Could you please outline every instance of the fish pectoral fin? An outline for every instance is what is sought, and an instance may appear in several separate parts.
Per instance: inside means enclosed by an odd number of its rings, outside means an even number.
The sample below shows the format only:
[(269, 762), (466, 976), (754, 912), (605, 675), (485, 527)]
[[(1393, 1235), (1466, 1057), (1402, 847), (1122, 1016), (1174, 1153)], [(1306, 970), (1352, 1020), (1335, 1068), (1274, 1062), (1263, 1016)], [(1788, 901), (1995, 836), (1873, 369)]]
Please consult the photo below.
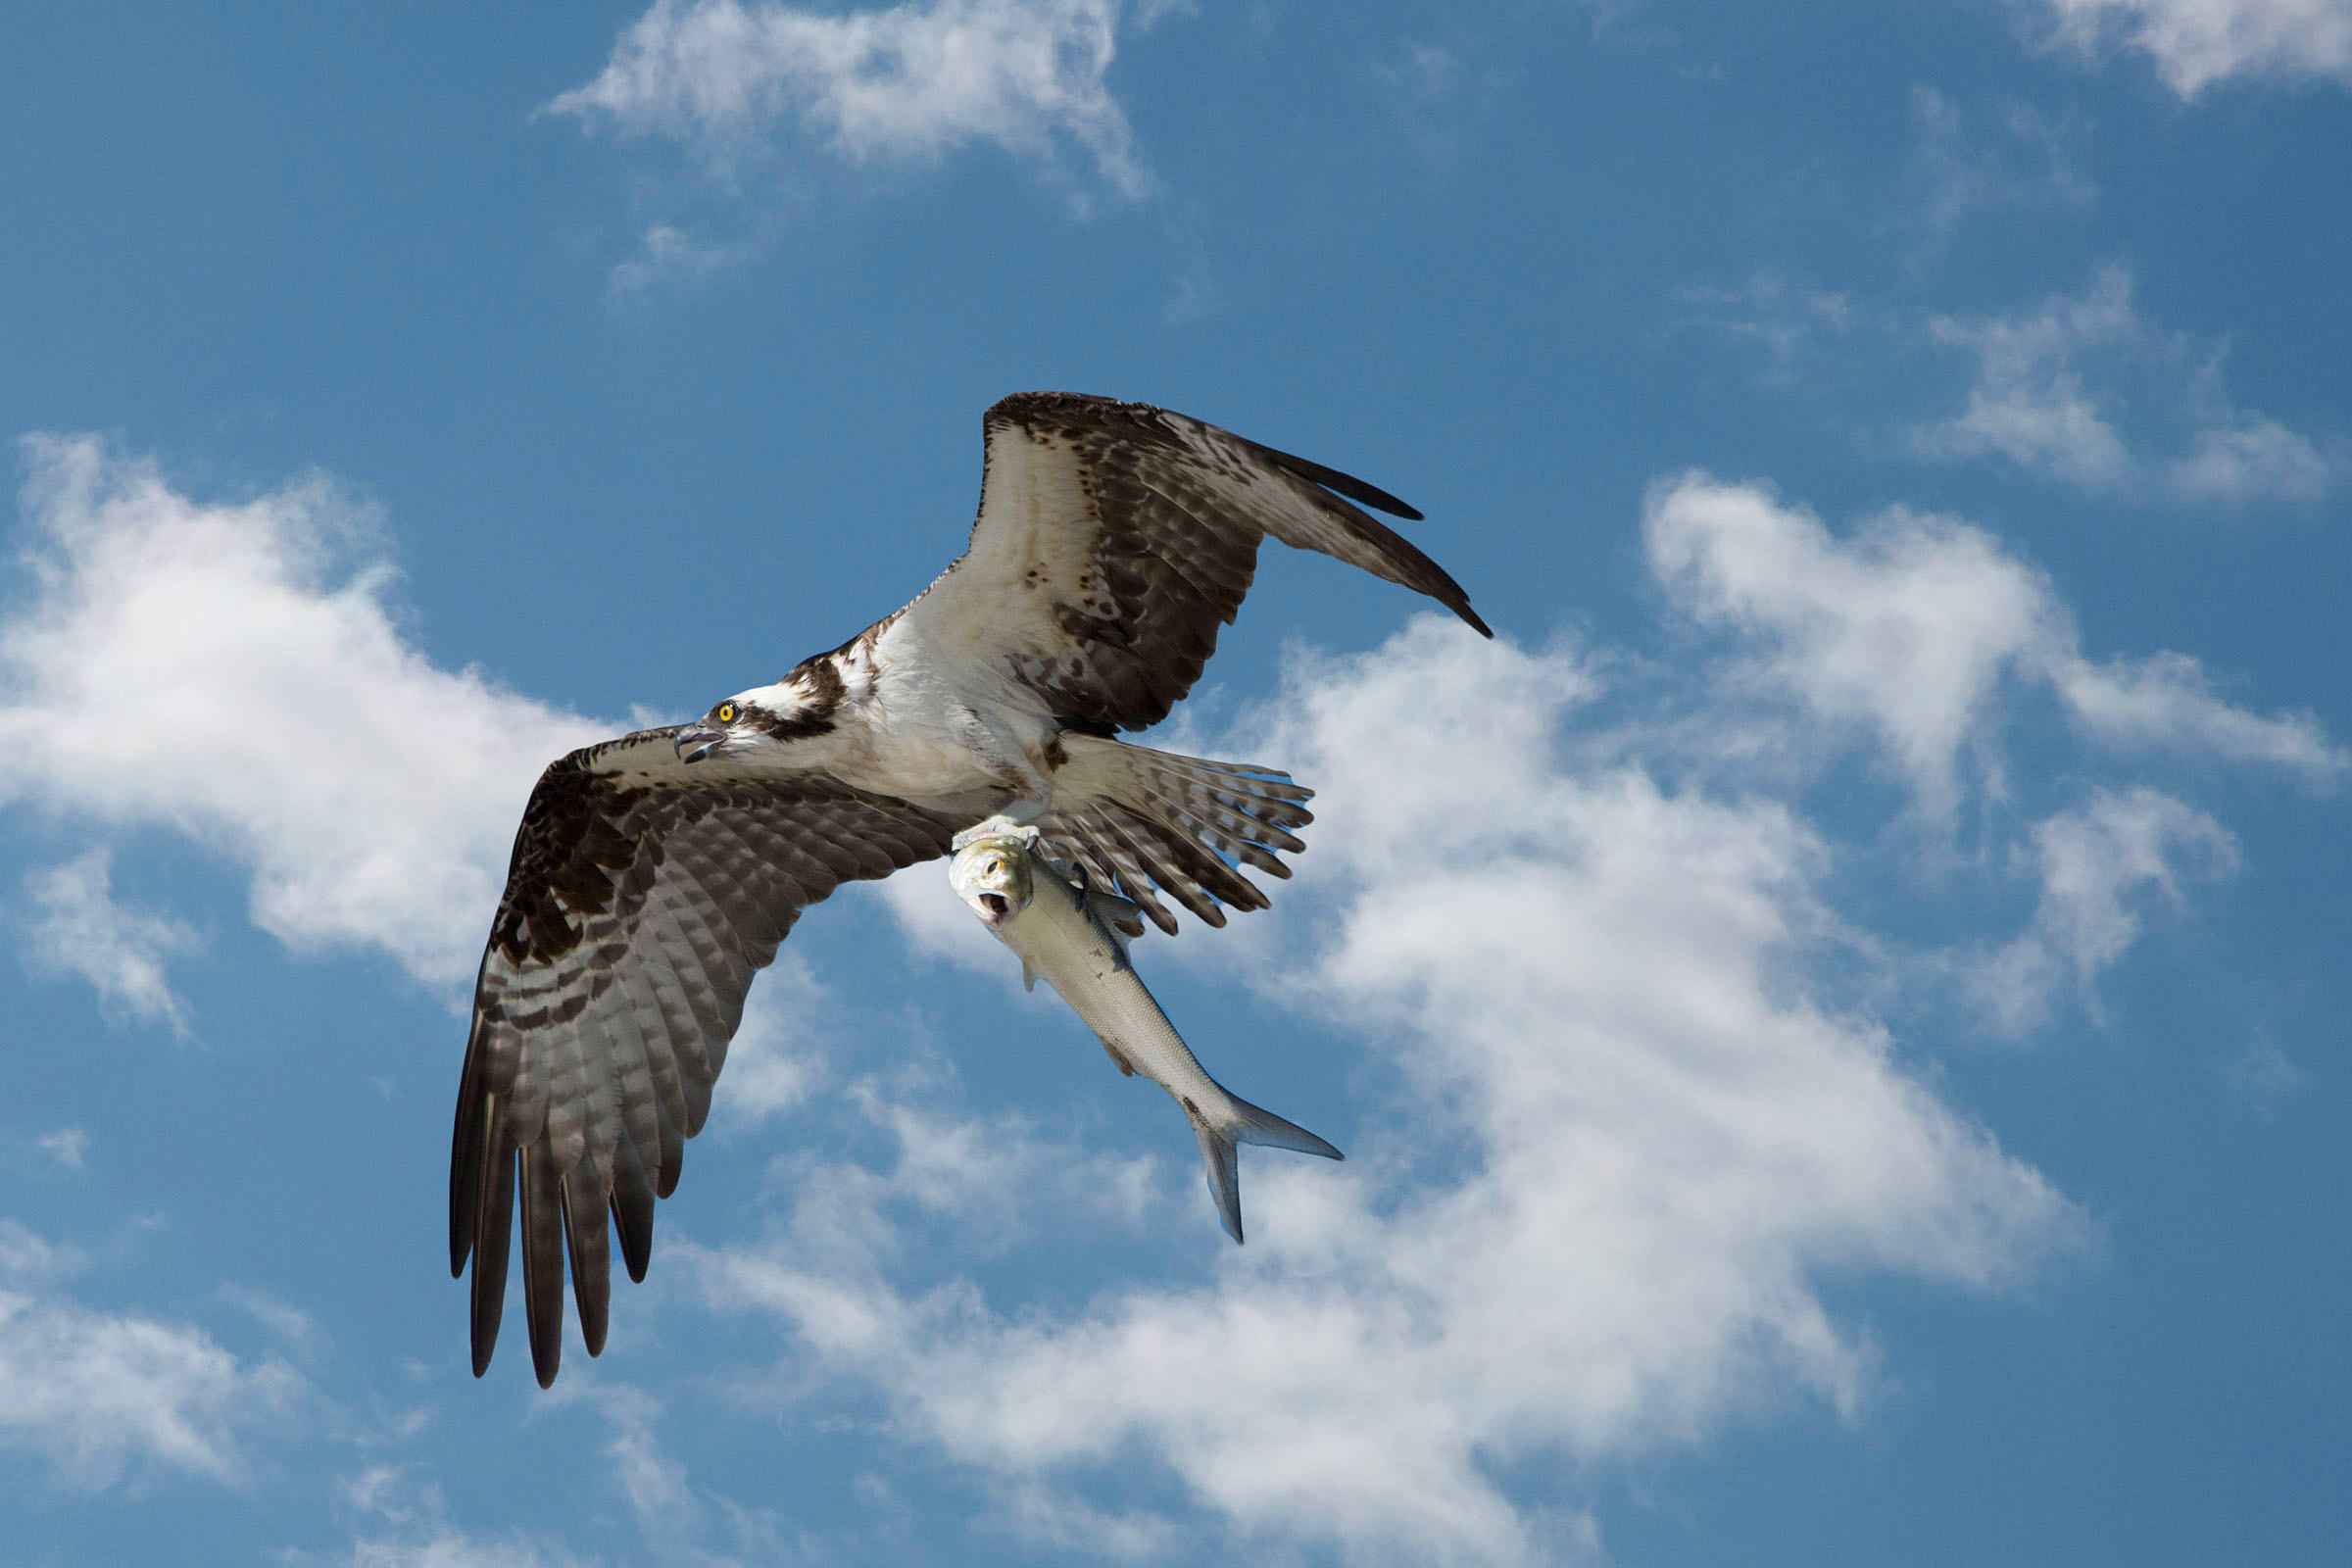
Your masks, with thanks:
[(1143, 928), (1140, 906), (1130, 900), (1105, 890), (1089, 888), (1085, 894), (1089, 913), (1111, 935), (1122, 958), (1126, 956), (1128, 940), (1142, 936)]
[(1038, 978), (1037, 973), (1024, 957), (1022, 964), (1022, 976), (1025, 992), (1033, 992)]
[(1102, 1047), (1112, 1062), (1124, 1076), (1133, 1077), (1136, 1070), (1128, 1058), (1107, 1041), (1102, 1041)]

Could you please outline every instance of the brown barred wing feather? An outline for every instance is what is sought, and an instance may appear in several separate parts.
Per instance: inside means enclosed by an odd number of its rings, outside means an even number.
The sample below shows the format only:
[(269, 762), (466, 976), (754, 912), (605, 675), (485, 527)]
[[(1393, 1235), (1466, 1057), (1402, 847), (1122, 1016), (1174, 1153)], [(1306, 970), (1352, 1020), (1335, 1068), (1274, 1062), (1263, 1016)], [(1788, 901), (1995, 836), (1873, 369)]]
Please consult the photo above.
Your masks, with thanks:
[(671, 729), (654, 729), (578, 751), (548, 767), (530, 798), (482, 964), (455, 1121), (451, 1180), (452, 1274), (473, 1262), (472, 1346), (475, 1374), (486, 1370), (501, 1323), (514, 1213), (520, 1206), (525, 1308), (535, 1368), (543, 1387), (557, 1374), (566, 1258), (584, 1343), (596, 1354), (605, 1343), (611, 1233), (633, 1279), (642, 1279), (649, 1259), (655, 1200), (675, 1189), (685, 1141), (701, 1130), (754, 974), (768, 963), (801, 911), (846, 881), (874, 878), (944, 854), (956, 823), (896, 799), (863, 793), (822, 776), (750, 777), (678, 761)]
[(1438, 600), (1482, 634), (1491, 635), (1458, 583), (1417, 548), (1360, 509), (1365, 506), (1413, 519), (1420, 514), (1370, 484), (1182, 415), (1145, 405), (1073, 394), (1038, 392), (1010, 396), (987, 411), (982, 500), (967, 553), (904, 612), (909, 631), (940, 659), (994, 662), (1041, 694), (1065, 725), (1100, 733), (1147, 727), (1164, 717), (1196, 681), (1253, 580), (1257, 550), (1265, 536), (1331, 556)]

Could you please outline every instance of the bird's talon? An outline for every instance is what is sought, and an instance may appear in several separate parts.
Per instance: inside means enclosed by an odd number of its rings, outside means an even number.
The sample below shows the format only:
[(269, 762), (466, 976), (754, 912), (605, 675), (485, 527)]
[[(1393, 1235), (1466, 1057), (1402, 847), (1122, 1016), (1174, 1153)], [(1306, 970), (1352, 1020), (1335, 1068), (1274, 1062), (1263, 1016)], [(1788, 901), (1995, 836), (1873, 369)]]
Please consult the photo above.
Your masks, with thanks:
[(956, 834), (951, 841), (951, 853), (958, 853), (972, 842), (988, 837), (1009, 837), (1017, 839), (1027, 848), (1035, 849), (1040, 836), (1039, 828), (1019, 822), (1007, 815), (1000, 814), (983, 820)]

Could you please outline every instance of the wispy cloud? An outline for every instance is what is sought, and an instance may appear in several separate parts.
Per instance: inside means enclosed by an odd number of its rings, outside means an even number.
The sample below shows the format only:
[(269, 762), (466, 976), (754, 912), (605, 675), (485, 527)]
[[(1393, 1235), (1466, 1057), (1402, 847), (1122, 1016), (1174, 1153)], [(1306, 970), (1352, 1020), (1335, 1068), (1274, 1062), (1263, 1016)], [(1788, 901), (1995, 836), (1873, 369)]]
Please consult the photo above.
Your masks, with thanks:
[[(1974, 360), (1975, 373), (1964, 412), (1912, 429), (1915, 450), (1936, 458), (1992, 457), (2083, 490), (2115, 493), (2147, 490), (2193, 502), (2317, 502), (2336, 479), (2333, 466), (2314, 442), (2262, 414), (2235, 406), (2222, 378), (2226, 349), (2150, 327), (2134, 310), (2130, 272), (2111, 266), (2079, 297), (2056, 296), (2029, 310), (1986, 318), (1936, 317), (1928, 325), (1932, 342)], [(2147, 455), (2128, 444), (2120, 426), (2130, 401), (2143, 422), (2173, 425), (2186, 449), (2172, 459)]]
[(242, 1434), (282, 1418), (307, 1386), (297, 1374), (277, 1359), (244, 1362), (191, 1324), (84, 1307), (61, 1287), (58, 1250), (14, 1222), (0, 1222), (0, 1446), (32, 1454), (77, 1491), (106, 1491), (134, 1466), (151, 1465), (221, 1481), (235, 1481), (247, 1472)]
[(744, 241), (707, 242), (671, 222), (657, 222), (649, 225), (641, 236), (637, 253), (612, 268), (610, 282), (614, 295), (633, 295), (663, 287), (692, 282), (752, 260), (759, 247)]
[[(579, 1568), (588, 1561), (558, 1545), (513, 1530), (493, 1537), (470, 1533), (453, 1524), (441, 1487), (412, 1465), (380, 1462), (340, 1480), (335, 1489), (335, 1505), (352, 1532), (350, 1548), (333, 1559), (342, 1568)], [(318, 1560), (307, 1554), (287, 1553), (288, 1560), (302, 1562)]]
[(1967, 319), (1939, 316), (1928, 324), (1933, 341), (1975, 357), (1978, 371), (1964, 413), (1918, 427), (1912, 434), (1917, 450), (1935, 458), (1962, 458), (1996, 455), (2021, 467), (2089, 490), (2121, 490), (2132, 475), (2134, 464), (2095, 393), (2088, 389), (2080, 362), (2091, 351), (2135, 342), (2140, 326), (2129, 301), (2129, 277), (2112, 269), (2081, 299), (2053, 299), (2037, 310), (2009, 317)]
[[(368, 947), (389, 954), (422, 983), (453, 993), (471, 978), (523, 799), (546, 761), (615, 729), (509, 693), (474, 671), (442, 671), (404, 641), (387, 599), (394, 573), (370, 545), (369, 516), (323, 479), (308, 479), (255, 501), (207, 505), (174, 493), (151, 465), (111, 455), (96, 438), (34, 437), (23, 444), (30, 474), (24, 495), (28, 584), (0, 627), (0, 803), (34, 802), (67, 822), (167, 827), (212, 849), (251, 874), (253, 920), (298, 952)], [(102, 855), (51, 872), (49, 950), (129, 1009), (177, 1018), (160, 960), (181, 945), (174, 921), (118, 909), (106, 898)], [(90, 722), (135, 704), (136, 722)]]
[(1408, 40), (1370, 70), (1395, 110), (1405, 136), (1425, 171), (1433, 176), (1445, 174), (1457, 164), (1474, 126), (1487, 115), (1498, 94), (1512, 81), (1512, 72), (1479, 63), (1477, 47), (1465, 42), (1439, 43)]
[(1689, 285), (1674, 290), (1674, 302), (1687, 313), (1671, 323), (1677, 328), (1716, 332), (1753, 352), (1762, 363), (1761, 377), (1775, 385), (1795, 383), (1816, 362), (1824, 342), (1841, 339), (1858, 326), (1854, 303), (1842, 292), (1802, 288), (1777, 270), (1763, 269), (1736, 286)]
[(37, 1137), (33, 1141), (33, 1149), (50, 1155), (67, 1168), (78, 1170), (84, 1167), (90, 1140), (86, 1132), (78, 1127), (67, 1126)]
[(2017, 1034), (2043, 1021), (2056, 995), (2071, 981), (2083, 1004), (2097, 1013), (2095, 978), (2140, 936), (2147, 903), (2158, 900), (2177, 914), (2186, 908), (2181, 880), (2231, 875), (2239, 864), (2236, 841), (2212, 816), (2144, 785), (2124, 791), (2096, 790), (2084, 804), (2036, 823), (2032, 830), (2032, 856), (2042, 890), (2031, 927), (1975, 970), (1972, 981), (1998, 1026)]
[(187, 1007), (170, 987), (165, 963), (169, 956), (195, 952), (200, 945), (196, 931), (180, 921), (120, 906), (111, 895), (112, 853), (100, 846), (68, 862), (28, 874), (24, 887), (37, 917), (30, 928), (31, 956), (38, 967), (86, 978), (96, 991), (102, 1012), (109, 1020), (167, 1024), (180, 1036), (188, 1033)]
[(2223, 403), (2221, 421), (2192, 431), (2187, 452), (2165, 463), (2161, 480), (2173, 494), (2190, 501), (2235, 504), (2270, 499), (2316, 501), (2333, 487), (2340, 470), (2309, 438), (2265, 416), (2229, 409), (2220, 394), (2217, 367), (2207, 401)]
[(2037, 34), (2046, 42), (2089, 59), (2121, 49), (2146, 56), (2169, 86), (2183, 99), (2192, 99), (2213, 85), (2234, 79), (2324, 80), (2352, 83), (2352, 4), (2344, 0), (2019, 0)]
[(2259, 1034), (2241, 1051), (2219, 1063), (2222, 1077), (2235, 1100), (2256, 1113), (2266, 1117), (2275, 1113), (2280, 1102), (2309, 1084), (2310, 1075), (2293, 1061), (2273, 1040)]
[(1042, 167), (1056, 168), (1065, 146), (1078, 150), (1111, 190), (1133, 199), (1150, 188), (1127, 120), (1104, 78), (1115, 56), (1121, 0), (932, 0), (882, 10), (831, 14), (737, 0), (660, 0), (624, 31), (598, 78), (552, 99), (546, 110), (611, 123), (627, 133), (669, 137), (725, 157), (756, 144), (789, 122), (853, 163), (927, 161), (974, 144), (992, 144)]
[(1746, 638), (1749, 650), (1725, 674), (1746, 686), (1786, 692), (1818, 719), (1874, 732), (1930, 821), (1950, 822), (1969, 782), (2001, 793), (1999, 688), (2009, 680), (2047, 691), (2086, 736), (2117, 751), (2164, 750), (2278, 766), (2316, 787), (2328, 787), (2352, 767), (2352, 757), (2307, 714), (2258, 715), (2216, 697), (2198, 662), (2179, 653), (2094, 663), (2082, 655), (2074, 619), (2046, 576), (1967, 522), (1897, 509), (1874, 517), (1850, 541), (1835, 538), (1818, 518), (1759, 486), (1727, 483), (1692, 473), (1654, 489), (1644, 514), (1650, 565), (1682, 611), (1705, 625)]
[[(2341, 436), (2313, 437), (2235, 400), (2226, 376), (2228, 343), (2163, 328), (2138, 313), (2129, 269), (2110, 265), (2082, 291), (1992, 314), (1925, 316), (1832, 291), (1808, 290), (1767, 270), (1736, 288), (1683, 288), (1676, 298), (1691, 311), (1683, 322), (1754, 347), (1773, 385), (1811, 388), (1833, 403), (1858, 382), (1881, 388), (1871, 407), (1847, 406), (1838, 416), (1868, 433), (1864, 441), (1935, 463), (1993, 462), (2029, 477), (2126, 501), (2206, 506), (2313, 505), (2338, 489), (2346, 466)], [(1958, 405), (1904, 424), (1891, 424), (1885, 410), (1919, 396), (1913, 388), (1954, 385), (1950, 372), (1920, 371), (1922, 358), (1958, 369)]]
[(1970, 219), (2008, 208), (2086, 208), (2095, 200), (2095, 189), (2079, 168), (2063, 128), (2030, 106), (2012, 105), (1974, 123), (1950, 98), (1928, 86), (1912, 88), (1913, 176), (1919, 194), (1911, 219), (1928, 244), (1941, 244)]

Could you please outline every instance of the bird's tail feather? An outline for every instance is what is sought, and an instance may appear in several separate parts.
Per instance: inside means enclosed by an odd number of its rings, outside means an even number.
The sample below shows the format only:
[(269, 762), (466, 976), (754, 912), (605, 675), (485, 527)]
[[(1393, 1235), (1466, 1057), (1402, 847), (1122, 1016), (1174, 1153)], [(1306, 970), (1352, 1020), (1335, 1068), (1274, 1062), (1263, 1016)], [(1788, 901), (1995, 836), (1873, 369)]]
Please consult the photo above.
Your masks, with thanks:
[[(1037, 823), (1052, 855), (1081, 861), (1094, 884), (1124, 895), (1164, 931), (1173, 934), (1176, 920), (1153, 892), (1164, 893), (1212, 927), (1225, 924), (1224, 906), (1250, 909), (1267, 906), (1267, 898), (1240, 869), (1245, 866), (1286, 879), (1292, 872), (1276, 856), (1305, 848), (1295, 832), (1313, 820), (1303, 803), (1314, 793), (1276, 769), (1187, 757), (1073, 732), (1060, 738), (1069, 759), (1055, 773), (1056, 807)], [(1141, 934), (1140, 920), (1127, 934)]]

